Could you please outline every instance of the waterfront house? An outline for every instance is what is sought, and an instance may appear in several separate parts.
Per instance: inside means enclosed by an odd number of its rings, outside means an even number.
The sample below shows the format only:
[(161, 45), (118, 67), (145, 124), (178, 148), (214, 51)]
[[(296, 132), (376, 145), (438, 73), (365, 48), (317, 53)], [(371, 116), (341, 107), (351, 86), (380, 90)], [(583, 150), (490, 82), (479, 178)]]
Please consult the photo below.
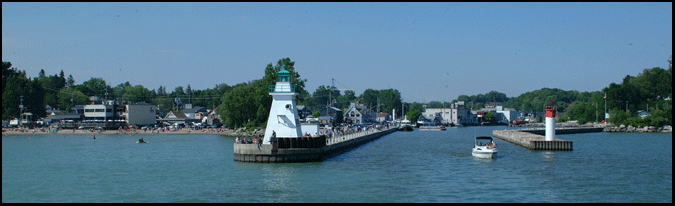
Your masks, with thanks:
[(183, 112), (188, 119), (199, 119), (199, 120), (203, 119), (204, 116), (206, 116), (207, 112), (206, 108), (199, 106), (192, 106), (192, 104), (185, 104), (186, 109), (181, 110), (181, 112)]
[(166, 117), (160, 120), (169, 124), (179, 123), (186, 124), (193, 122), (197, 122), (199, 120), (195, 119), (189, 118), (183, 112), (179, 111), (171, 111), (165, 116)]
[(342, 123), (343, 111), (338, 108), (334, 107), (329, 107), (327, 108), (321, 108), (320, 113), (319, 122), (325, 124), (334, 123)]
[(381, 122), (392, 121), (392, 116), (388, 113), (383, 113), (381, 112), (377, 114), (376, 122), (377, 120), (377, 122)]
[(349, 122), (355, 124), (359, 124), (373, 122), (372, 113), (362, 104), (357, 104), (352, 102), (351, 104), (350, 102), (350, 106), (344, 113), (344, 120), (345, 122)]
[(299, 118), (300, 119), (302, 120), (307, 118), (307, 117), (312, 115), (312, 111), (307, 107), (303, 105), (297, 105), (298, 112)]

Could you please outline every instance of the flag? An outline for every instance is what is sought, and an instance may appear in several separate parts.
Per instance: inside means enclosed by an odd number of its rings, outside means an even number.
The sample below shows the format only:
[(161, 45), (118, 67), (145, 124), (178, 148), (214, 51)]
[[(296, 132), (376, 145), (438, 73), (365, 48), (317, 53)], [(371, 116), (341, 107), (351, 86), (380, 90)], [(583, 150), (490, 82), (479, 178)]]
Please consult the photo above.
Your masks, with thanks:
[(604, 95), (604, 99), (608, 98), (607, 97), (606, 92)]

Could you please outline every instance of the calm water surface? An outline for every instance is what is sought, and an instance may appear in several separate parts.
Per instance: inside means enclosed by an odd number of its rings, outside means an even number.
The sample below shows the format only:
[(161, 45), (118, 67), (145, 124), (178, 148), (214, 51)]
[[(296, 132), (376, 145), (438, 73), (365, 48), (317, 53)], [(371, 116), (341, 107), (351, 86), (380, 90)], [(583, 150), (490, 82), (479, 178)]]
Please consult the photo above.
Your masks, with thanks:
[[(82, 135), (23, 135), (2, 137), (2, 202), (668, 202), (672, 203), (672, 134), (630, 133), (600, 133), (557, 135), (557, 138), (574, 141), (574, 151), (531, 151), (497, 139), (499, 151), (497, 158), (490, 160), (472, 158), (471, 151), (474, 135), (491, 136), (493, 130), (507, 127), (464, 127), (438, 132), (424, 131), (396, 132), (325, 161), (316, 163), (262, 164), (237, 162), (233, 160), (233, 138), (216, 135), (137, 135), (132, 137), (116, 135), (99, 135), (97, 139)], [(149, 144), (134, 143), (142, 136)]]

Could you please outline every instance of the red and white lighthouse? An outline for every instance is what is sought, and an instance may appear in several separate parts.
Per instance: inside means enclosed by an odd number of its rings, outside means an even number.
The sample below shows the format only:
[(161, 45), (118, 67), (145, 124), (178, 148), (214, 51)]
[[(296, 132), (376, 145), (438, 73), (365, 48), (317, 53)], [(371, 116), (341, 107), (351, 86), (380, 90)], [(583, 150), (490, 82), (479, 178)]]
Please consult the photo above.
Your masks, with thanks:
[(555, 139), (555, 126), (556, 122), (555, 118), (556, 112), (556, 107), (553, 103), (553, 100), (551, 100), (549, 105), (545, 107), (545, 114), (546, 118), (545, 119), (546, 127), (545, 140), (548, 141), (554, 141)]

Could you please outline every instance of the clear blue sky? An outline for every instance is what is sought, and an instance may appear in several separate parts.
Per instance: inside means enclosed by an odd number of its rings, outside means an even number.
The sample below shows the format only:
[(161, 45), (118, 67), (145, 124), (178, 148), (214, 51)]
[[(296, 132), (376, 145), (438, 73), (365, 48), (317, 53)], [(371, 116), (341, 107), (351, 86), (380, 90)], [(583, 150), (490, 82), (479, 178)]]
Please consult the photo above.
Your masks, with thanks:
[(450, 101), (463, 94), (470, 95), (499, 91), (511, 97), (546, 87), (582, 91), (598, 91), (614, 82), (620, 83), (626, 75), (636, 76), (646, 68), (658, 67), (667, 68), (668, 58), (672, 53), (672, 3), (341, 3), (12, 3), (2, 2), (2, 61), (10, 61), (16, 69), (26, 70), (29, 77), (36, 77), (42, 68), (49, 76), (63, 71), (74, 76), (77, 85), (93, 77), (100, 77), (113, 86), (126, 82), (152, 89), (164, 85), (171, 91), (178, 86), (206, 89), (221, 83), (232, 85), (262, 78), (265, 66), (285, 57), (291, 58), (302, 78), (308, 79), (306, 89), (312, 93), (318, 86), (331, 84), (331, 78), (336, 79), (338, 88), (354, 89), (358, 96), (366, 89), (398, 89), (406, 102)]

